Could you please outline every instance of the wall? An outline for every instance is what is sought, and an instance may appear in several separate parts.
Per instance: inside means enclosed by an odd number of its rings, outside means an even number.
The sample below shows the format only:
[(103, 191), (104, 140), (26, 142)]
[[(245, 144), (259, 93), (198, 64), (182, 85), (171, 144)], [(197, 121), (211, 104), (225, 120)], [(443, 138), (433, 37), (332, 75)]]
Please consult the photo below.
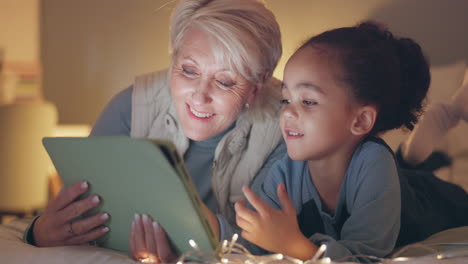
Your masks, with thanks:
[(39, 0), (0, 0), (0, 47), (5, 48), (5, 61), (37, 61), (39, 58)]
[(167, 47), (168, 11), (155, 12), (161, 1), (147, 0), (130, 1), (126, 0), (44, 0), (42, 4), (42, 34), (43, 38), (42, 51), (44, 70), (44, 85), (45, 97), (56, 104), (59, 110), (59, 119), (61, 123), (93, 123), (102, 109), (111, 97), (115, 93), (131, 84), (134, 76), (138, 74), (163, 68), (168, 64)]
[[(169, 64), (168, 49), (168, 25), (170, 13), (173, 3), (167, 0), (42, 0), (42, 54), (44, 69), (44, 86), (46, 98), (58, 105), (61, 123), (93, 123), (111, 96), (131, 83), (134, 75), (164, 68)], [(282, 29), (284, 45), (284, 54), (275, 75), (280, 78), (286, 60), (298, 45), (310, 35), (335, 27), (352, 25), (364, 19), (375, 19), (388, 25), (395, 33), (411, 37), (420, 42), (433, 65), (446, 65), (460, 60), (468, 61), (468, 34), (466, 34), (468, 1), (462, 0), (378, 0), (347, 1), (335, 0), (266, 0), (267, 4), (274, 12)]]

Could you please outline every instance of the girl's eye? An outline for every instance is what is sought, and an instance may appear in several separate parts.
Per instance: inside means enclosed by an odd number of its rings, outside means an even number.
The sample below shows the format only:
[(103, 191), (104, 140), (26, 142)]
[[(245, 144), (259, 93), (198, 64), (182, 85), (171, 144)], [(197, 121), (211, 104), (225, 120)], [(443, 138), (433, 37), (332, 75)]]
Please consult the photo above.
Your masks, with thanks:
[(303, 104), (307, 106), (317, 105), (316, 104), (318, 103), (313, 101), (307, 100), (303, 100)]
[(291, 102), (291, 100), (287, 99), (283, 99), (279, 101), (281, 102), (280, 103), (284, 105), (285, 104), (290, 104)]

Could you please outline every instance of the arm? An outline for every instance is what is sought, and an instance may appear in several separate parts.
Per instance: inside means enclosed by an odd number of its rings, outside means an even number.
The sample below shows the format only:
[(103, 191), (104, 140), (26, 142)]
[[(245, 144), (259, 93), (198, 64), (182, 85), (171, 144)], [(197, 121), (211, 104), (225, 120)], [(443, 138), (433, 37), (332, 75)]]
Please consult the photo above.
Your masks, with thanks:
[[(317, 250), (317, 246), (306, 238), (299, 229), (297, 219), (296, 208), (289, 199), (283, 184), (285, 183), (290, 186), (297, 185), (287, 176), (299, 174), (298, 172), (304, 170), (302, 165), (297, 166), (291, 171), (292, 161), (283, 153), (283, 159), (276, 162), (271, 168), (268, 176), (264, 178), (262, 183), (256, 183), (252, 185), (253, 192), (248, 188), (244, 188), (244, 192), (250, 204), (245, 205), (245, 202), (241, 201), (236, 204), (237, 224), (243, 229), (241, 238), (239, 238), (239, 242), (248, 248), (253, 254), (262, 254), (269, 253), (263, 249), (281, 253), (298, 258), (305, 259), (312, 257)], [(222, 238), (229, 240), (233, 233), (233, 228), (229, 226), (219, 215)], [(300, 199), (295, 198), (296, 204)]]
[(120, 92), (114, 96), (105, 108), (99, 117), (94, 125), (92, 130), (89, 136), (104, 136), (123, 135), (130, 136), (131, 124), (132, 99), (133, 85)]

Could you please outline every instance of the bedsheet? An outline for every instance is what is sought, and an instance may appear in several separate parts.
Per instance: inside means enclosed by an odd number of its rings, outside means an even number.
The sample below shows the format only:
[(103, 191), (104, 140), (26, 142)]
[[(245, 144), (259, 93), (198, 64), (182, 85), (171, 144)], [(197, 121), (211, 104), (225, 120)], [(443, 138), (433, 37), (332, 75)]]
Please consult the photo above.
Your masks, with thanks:
[[(32, 219), (14, 220), (8, 224), (0, 225), (0, 263), (11, 264), (21, 264), (25, 263), (32, 264), (57, 264), (61, 263), (74, 264), (89, 264), (93, 263), (108, 264), (133, 264), (137, 263), (124, 254), (103, 248), (88, 245), (78, 246), (40, 248), (26, 244), (22, 241), (24, 231)], [(448, 230), (438, 233), (419, 243), (411, 245), (401, 249), (395, 250), (391, 258), (384, 259), (381, 264), (426, 264), (438, 263), (443, 264), (468, 263), (468, 226)], [(294, 263), (285, 261), (283, 263)], [(347, 262), (349, 264), (353, 262)]]
[(89, 246), (85, 245), (81, 246), (55, 247), (43, 248), (32, 246), (23, 242), (23, 232), (32, 220), (30, 219), (23, 219), (14, 221), (0, 226), (0, 263), (17, 264), (29, 263), (48, 264), (62, 263), (73, 264), (97, 263), (104, 264), (133, 264), (137, 263), (125, 255), (111, 250), (94, 246)]

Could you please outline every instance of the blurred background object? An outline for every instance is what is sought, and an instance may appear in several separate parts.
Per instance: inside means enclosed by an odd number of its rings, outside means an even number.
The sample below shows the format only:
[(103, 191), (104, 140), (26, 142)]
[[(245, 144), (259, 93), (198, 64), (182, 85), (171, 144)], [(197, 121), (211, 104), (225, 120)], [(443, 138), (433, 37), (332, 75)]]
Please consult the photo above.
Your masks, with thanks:
[(14, 104), (0, 105), (0, 195), (0, 221), (3, 215), (14, 215), (20, 217), (34, 214), (45, 207), (49, 196), (49, 158), (45, 150), (42, 145), (42, 138), (48, 136), (53, 136), (57, 120), (57, 111), (53, 104), (45, 102), (40, 103)]
[(15, 74), (9, 71), (3, 70), (4, 71), (0, 71), (0, 105), (5, 104), (10, 104), (14, 102), (15, 98), (15, 90), (16, 86), (17, 78)]

